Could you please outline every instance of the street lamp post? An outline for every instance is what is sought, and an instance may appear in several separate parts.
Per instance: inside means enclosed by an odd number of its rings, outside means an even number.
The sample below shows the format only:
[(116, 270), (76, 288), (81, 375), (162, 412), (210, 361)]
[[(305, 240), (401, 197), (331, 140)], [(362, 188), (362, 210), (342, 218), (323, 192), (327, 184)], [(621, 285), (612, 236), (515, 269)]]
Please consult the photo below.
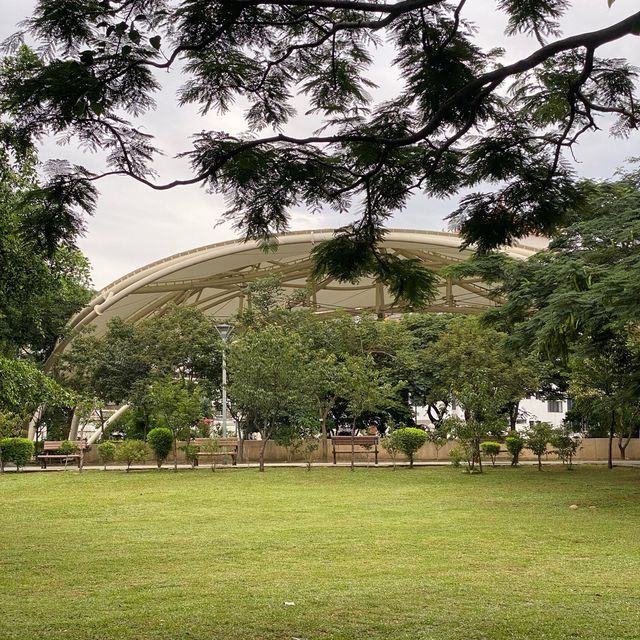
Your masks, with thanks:
[(222, 437), (227, 437), (227, 382), (226, 359), (226, 344), (232, 332), (233, 328), (230, 324), (223, 323), (215, 326), (223, 342), (222, 353)]

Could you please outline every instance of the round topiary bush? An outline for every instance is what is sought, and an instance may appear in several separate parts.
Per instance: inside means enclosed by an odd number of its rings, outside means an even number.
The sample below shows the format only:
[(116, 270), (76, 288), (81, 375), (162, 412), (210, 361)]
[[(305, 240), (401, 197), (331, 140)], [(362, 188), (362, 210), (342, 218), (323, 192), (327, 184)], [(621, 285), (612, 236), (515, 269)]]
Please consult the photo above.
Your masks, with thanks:
[(170, 429), (162, 427), (158, 427), (151, 430), (148, 434), (147, 441), (153, 452), (157, 462), (157, 463), (159, 469), (168, 456), (171, 450), (173, 442), (173, 435)]
[(492, 466), (495, 466), (495, 462), (496, 458), (499, 454), (501, 449), (501, 445), (499, 442), (491, 441), (485, 441), (487, 442), (482, 442), (480, 446), (482, 453), (486, 456), (490, 457), (492, 462)]
[(425, 443), (427, 439), (427, 435), (423, 430), (416, 428), (404, 428), (393, 431), (389, 436), (396, 449), (404, 454), (409, 458), (410, 464), (410, 468), (413, 467), (413, 457), (416, 451), (420, 449)]

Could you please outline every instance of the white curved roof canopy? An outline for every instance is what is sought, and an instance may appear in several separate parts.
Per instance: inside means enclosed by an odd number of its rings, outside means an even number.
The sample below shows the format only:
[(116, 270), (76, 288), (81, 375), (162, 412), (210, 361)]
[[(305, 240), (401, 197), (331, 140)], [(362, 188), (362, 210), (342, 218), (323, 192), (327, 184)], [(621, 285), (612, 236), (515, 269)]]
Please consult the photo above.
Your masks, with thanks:
[[(253, 241), (236, 240), (213, 244), (177, 254), (155, 262), (136, 270), (108, 285), (80, 312), (69, 321), (70, 329), (76, 330), (91, 324), (99, 335), (103, 332), (109, 319), (119, 316), (134, 323), (159, 312), (170, 303), (198, 307), (211, 316), (222, 319), (232, 316), (247, 304), (244, 288), (247, 282), (278, 273), (285, 288), (296, 289), (307, 286), (310, 269), (310, 251), (314, 244), (333, 237), (334, 229), (311, 231), (290, 232), (278, 236), (278, 251), (266, 253)], [(454, 233), (413, 230), (389, 230), (382, 244), (383, 249), (404, 258), (418, 258), (435, 270), (466, 259), (473, 251), (469, 249), (460, 250), (460, 238)], [(341, 309), (350, 312), (369, 310), (379, 313), (394, 313), (393, 299), (382, 286), (367, 278), (354, 285), (327, 279), (313, 285), (311, 302), (319, 312), (330, 312)], [(441, 280), (438, 299), (424, 311), (475, 313), (500, 304), (489, 288), (476, 278), (458, 280)], [(535, 249), (517, 244), (506, 251), (514, 257), (525, 258), (535, 253)], [(54, 358), (65, 348), (67, 341), (63, 341), (55, 349)]]

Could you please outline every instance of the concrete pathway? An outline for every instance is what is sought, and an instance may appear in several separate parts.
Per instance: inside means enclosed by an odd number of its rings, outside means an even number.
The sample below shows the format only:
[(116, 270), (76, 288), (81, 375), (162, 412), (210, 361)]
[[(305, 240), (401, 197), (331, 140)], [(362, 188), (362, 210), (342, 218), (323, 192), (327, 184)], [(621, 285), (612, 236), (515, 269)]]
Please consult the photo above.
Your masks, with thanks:
[[(45, 469), (35, 465), (29, 465), (22, 468), (20, 472), (65, 472), (64, 465), (49, 466)], [(227, 470), (258, 469), (258, 462), (252, 462), (248, 464), (226, 465), (217, 465), (216, 471)], [(266, 468), (306, 468), (306, 462), (279, 462), (277, 463), (265, 463)], [(429, 461), (425, 462), (414, 462), (414, 467), (443, 467), (451, 466), (450, 461)], [(354, 465), (358, 468), (365, 468), (374, 469), (379, 468), (386, 469), (392, 467), (394, 463), (385, 461), (377, 465), (358, 462)], [(313, 468), (350, 468), (350, 462), (341, 462), (335, 465), (331, 463), (319, 463), (313, 463)], [(633, 467), (640, 468), (640, 460), (628, 460), (624, 461), (614, 461), (614, 467)], [(156, 464), (146, 464), (142, 465), (132, 465), (129, 471), (152, 471), (157, 469)], [(606, 465), (608, 461), (585, 461), (581, 460), (573, 462), (574, 466), (587, 465)], [(84, 466), (83, 471), (104, 471), (102, 465), (91, 464)], [(106, 471), (126, 471), (126, 465), (109, 465)], [(562, 466), (561, 461), (545, 461), (542, 466)], [(202, 465), (195, 468), (194, 471), (212, 471), (210, 465)], [(522, 461), (519, 466), (537, 466), (537, 461)], [(178, 470), (192, 470), (189, 464), (178, 464)], [(162, 466), (162, 471), (173, 471), (173, 465), (169, 463)], [(497, 462), (496, 467), (509, 468), (510, 464), (506, 462)], [(396, 467), (409, 467), (408, 462), (403, 461), (396, 463)], [(68, 466), (67, 472), (80, 472), (76, 466)], [(7, 466), (4, 472), (16, 472), (15, 466)], [(483, 463), (484, 468), (491, 469), (491, 464)]]

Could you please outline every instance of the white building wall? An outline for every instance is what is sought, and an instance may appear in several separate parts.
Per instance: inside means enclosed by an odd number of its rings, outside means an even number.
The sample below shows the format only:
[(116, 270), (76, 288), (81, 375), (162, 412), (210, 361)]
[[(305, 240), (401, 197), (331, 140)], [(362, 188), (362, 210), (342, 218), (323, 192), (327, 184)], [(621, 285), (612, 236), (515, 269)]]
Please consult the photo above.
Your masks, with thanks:
[[(517, 430), (526, 430), (532, 423), (539, 422), (547, 422), (555, 426), (561, 426), (567, 410), (567, 400), (562, 400), (550, 401), (539, 399), (535, 397), (531, 397), (522, 400), (519, 409), (519, 417), (517, 425)], [(425, 425), (431, 424), (426, 407), (417, 407), (416, 412), (418, 424)], [(448, 415), (455, 415), (459, 417), (463, 417), (463, 413), (459, 406), (454, 410), (449, 410)]]

